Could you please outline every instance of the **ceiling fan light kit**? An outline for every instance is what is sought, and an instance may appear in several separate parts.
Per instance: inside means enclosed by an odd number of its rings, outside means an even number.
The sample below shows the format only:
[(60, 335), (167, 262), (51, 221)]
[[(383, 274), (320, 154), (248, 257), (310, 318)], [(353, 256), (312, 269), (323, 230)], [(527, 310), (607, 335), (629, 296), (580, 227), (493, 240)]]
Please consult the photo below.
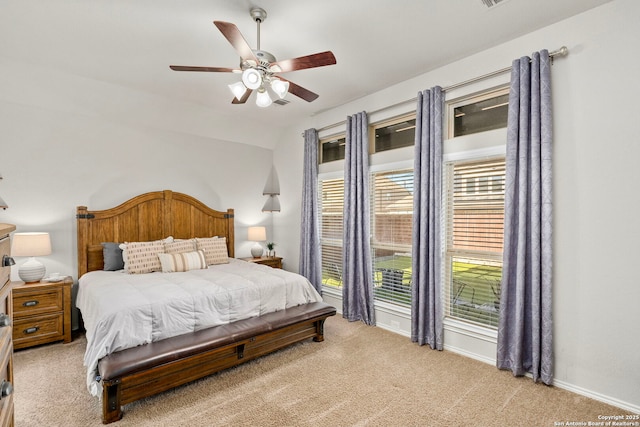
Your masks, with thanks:
[(284, 99), (286, 95), (288, 92), (289, 86), (289, 82), (287, 82), (277, 79), (273, 79), (271, 83), (271, 87), (274, 91), (279, 97), (280, 99)]
[(272, 100), (268, 93), (266, 89), (262, 88), (260, 88), (257, 93), (256, 101), (256, 105), (259, 107), (267, 107), (271, 105), (272, 104)]
[(248, 68), (243, 71), (242, 76), (242, 82), (246, 87), (248, 89), (255, 90), (262, 86), (263, 82), (263, 78), (260, 72), (254, 68)]
[(183, 66), (173, 65), (169, 67), (175, 71), (225, 72), (242, 73), (241, 81), (228, 85), (234, 96), (232, 104), (244, 104), (254, 90), (256, 93), (256, 104), (260, 107), (267, 107), (273, 103), (272, 95), (282, 105), (278, 99), (283, 100), (288, 92), (308, 102), (315, 100), (318, 95), (281, 77), (276, 77), (275, 73), (288, 72), (336, 64), (336, 59), (332, 52), (328, 51), (282, 61), (277, 61), (273, 54), (260, 49), (260, 24), (266, 19), (267, 13), (261, 8), (255, 7), (250, 10), (250, 15), (257, 24), (257, 49), (252, 49), (234, 24), (221, 21), (213, 21), (216, 26), (240, 55), (240, 69), (216, 67)]
[(244, 85), (242, 81), (241, 81), (228, 85), (231, 91), (237, 100), (240, 101), (245, 94), (247, 90), (246, 86)]

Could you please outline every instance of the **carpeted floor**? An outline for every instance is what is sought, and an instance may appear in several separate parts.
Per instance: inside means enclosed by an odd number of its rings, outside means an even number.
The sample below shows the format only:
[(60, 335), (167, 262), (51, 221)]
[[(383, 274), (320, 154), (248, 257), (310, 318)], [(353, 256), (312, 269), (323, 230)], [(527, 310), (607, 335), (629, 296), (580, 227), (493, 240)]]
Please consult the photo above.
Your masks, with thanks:
[[(305, 342), (235, 368), (148, 399), (125, 406), (123, 419), (113, 426), (462, 426), (552, 426), (556, 423), (598, 421), (598, 415), (619, 414), (622, 410), (563, 390), (534, 383), (529, 378), (517, 378), (492, 366), (448, 352), (439, 352), (415, 345), (407, 338), (381, 329), (347, 321), (337, 316), (327, 319), (324, 343)], [(15, 412), (16, 426), (101, 426), (101, 403), (87, 393), (82, 359), (86, 340), (81, 336), (69, 344), (54, 344), (15, 352), (14, 358)]]

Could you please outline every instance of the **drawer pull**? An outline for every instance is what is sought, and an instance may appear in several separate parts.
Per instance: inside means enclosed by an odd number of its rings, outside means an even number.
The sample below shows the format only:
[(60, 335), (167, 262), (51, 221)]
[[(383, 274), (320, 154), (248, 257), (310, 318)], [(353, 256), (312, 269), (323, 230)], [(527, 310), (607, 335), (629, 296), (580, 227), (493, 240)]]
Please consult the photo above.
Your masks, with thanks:
[(27, 301), (23, 303), (23, 306), (26, 307), (31, 307), (35, 306), (39, 304), (39, 301), (35, 300), (30, 300), (32, 301)]
[(11, 320), (9, 316), (4, 313), (0, 313), (0, 327), (6, 327), (11, 325)]
[(31, 327), (24, 330), (23, 332), (26, 334), (32, 334), (36, 332), (40, 329), (38, 326), (34, 326), (36, 327)]
[(10, 395), (13, 393), (13, 387), (10, 381), (2, 380), (2, 382), (0, 385), (0, 399), (1, 399)]

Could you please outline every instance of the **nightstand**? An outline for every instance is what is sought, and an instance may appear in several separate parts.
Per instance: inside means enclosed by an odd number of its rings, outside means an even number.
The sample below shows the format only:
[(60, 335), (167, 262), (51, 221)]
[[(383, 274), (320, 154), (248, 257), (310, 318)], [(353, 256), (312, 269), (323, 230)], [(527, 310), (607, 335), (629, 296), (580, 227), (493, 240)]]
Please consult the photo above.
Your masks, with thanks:
[(244, 261), (245, 261), (269, 266), (273, 268), (277, 268), (282, 269), (282, 257), (268, 257), (262, 256), (264, 257), (254, 258), (251, 257), (247, 258), (239, 258)]
[(12, 282), (13, 304), (13, 336), (14, 350), (62, 340), (66, 343), (71, 342), (72, 338), (71, 331), (71, 289), (73, 280), (68, 276), (58, 282), (41, 282), (29, 284), (20, 281)]

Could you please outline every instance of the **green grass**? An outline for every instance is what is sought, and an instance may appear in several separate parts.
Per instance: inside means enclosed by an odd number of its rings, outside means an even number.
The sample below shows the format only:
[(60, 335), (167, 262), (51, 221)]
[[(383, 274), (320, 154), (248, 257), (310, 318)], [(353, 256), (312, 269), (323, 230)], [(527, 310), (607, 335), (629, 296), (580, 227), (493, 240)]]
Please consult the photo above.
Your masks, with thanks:
[(452, 300), (449, 306), (451, 315), (457, 317), (491, 326), (497, 326), (499, 318), (499, 302), (501, 274), (501, 266), (483, 265), (481, 261), (474, 263), (453, 261), (453, 277)]
[[(495, 293), (500, 294), (501, 266), (483, 265), (481, 261), (477, 263), (469, 262), (454, 261), (452, 266), (453, 284), (451, 291), (453, 300), (449, 307), (451, 315), (461, 318), (491, 326), (497, 326), (499, 311), (491, 309), (496, 305), (497, 298)], [(395, 256), (377, 262), (374, 267), (374, 292), (377, 299), (404, 305), (411, 305), (411, 256)], [(382, 269), (403, 270), (402, 288), (391, 290), (382, 287)], [(337, 273), (331, 274), (323, 271), (323, 284), (338, 288), (342, 287), (342, 282)], [(403, 291), (406, 286), (406, 292)]]

